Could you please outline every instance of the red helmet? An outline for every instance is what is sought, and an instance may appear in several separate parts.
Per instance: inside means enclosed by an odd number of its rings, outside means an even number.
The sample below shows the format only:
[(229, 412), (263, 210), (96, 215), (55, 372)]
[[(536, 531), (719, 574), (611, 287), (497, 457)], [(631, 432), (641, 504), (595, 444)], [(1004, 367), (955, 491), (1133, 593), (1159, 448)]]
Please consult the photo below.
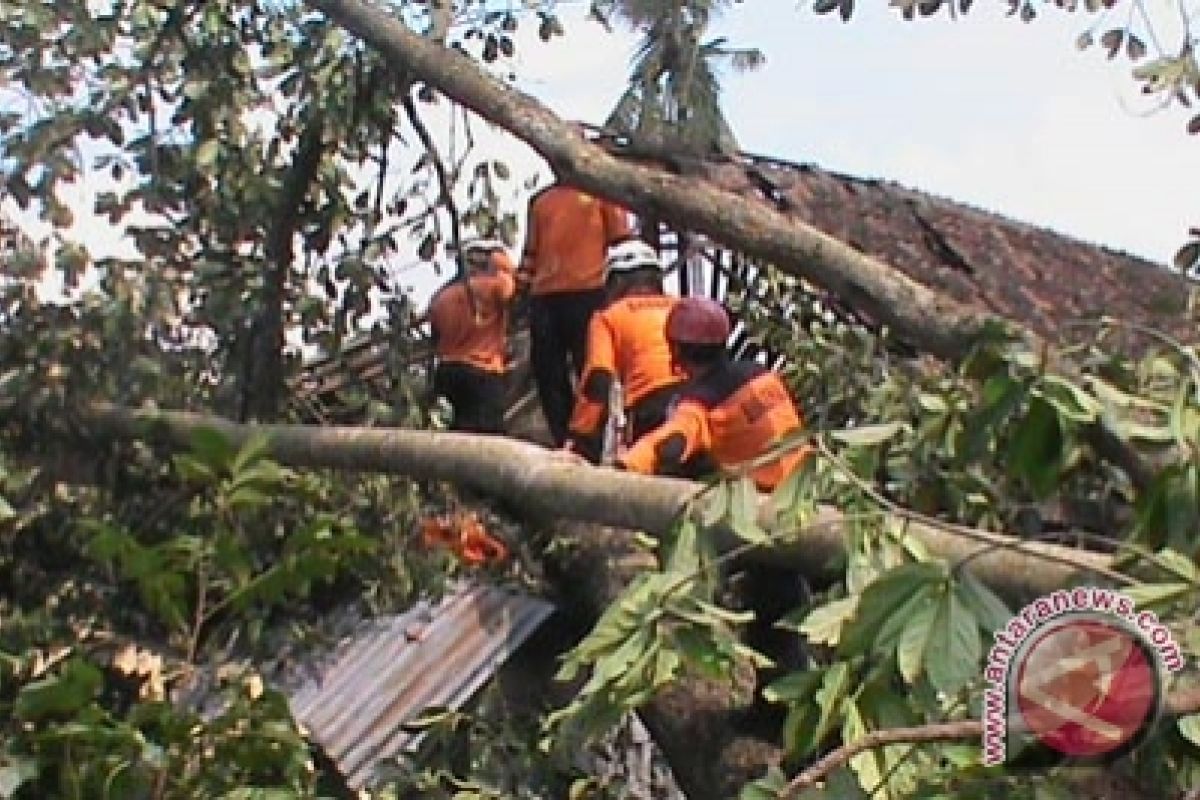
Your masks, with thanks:
[(700, 297), (685, 297), (674, 306), (668, 316), (666, 324), (666, 336), (669, 341), (682, 344), (713, 345), (721, 345), (725, 344), (731, 332), (730, 321), (722, 305), (711, 299)]

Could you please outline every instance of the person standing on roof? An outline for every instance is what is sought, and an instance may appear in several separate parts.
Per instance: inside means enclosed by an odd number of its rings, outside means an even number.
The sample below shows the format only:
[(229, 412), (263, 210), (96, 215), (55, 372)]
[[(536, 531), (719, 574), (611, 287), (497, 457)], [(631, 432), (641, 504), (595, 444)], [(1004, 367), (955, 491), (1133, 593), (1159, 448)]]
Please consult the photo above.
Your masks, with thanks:
[(507, 326), (508, 310), (516, 291), (515, 274), (516, 266), (500, 241), (492, 239), (476, 239), (463, 245), (463, 257), (467, 271), (466, 281), (457, 277), (437, 292), (432, 299), (426, 316), (430, 323), (438, 363), (434, 375), (434, 391), (448, 400), (453, 410), (452, 430), (480, 433), (502, 433), (504, 429), (504, 408), (507, 368)]
[(621, 207), (558, 182), (534, 196), (529, 205), (526, 236), (519, 278), (529, 291), (531, 365), (540, 403), (556, 448), (565, 443), (575, 395), (573, 383), (579, 380), (585, 357), (588, 326), (592, 316), (605, 302), (605, 255), (608, 247), (633, 236), (627, 212)]
[(636, 440), (665, 422), (667, 408), (682, 380), (674, 371), (665, 334), (667, 316), (680, 299), (665, 294), (662, 287), (663, 267), (655, 250), (641, 240), (630, 240), (612, 247), (606, 261), (606, 286), (609, 304), (592, 317), (588, 330), (587, 356), (569, 427), (567, 448), (594, 463), (600, 462), (612, 388), (616, 380), (620, 382), (630, 437)]
[[(720, 469), (732, 469), (761, 457), (784, 438), (803, 429), (803, 419), (779, 375), (752, 361), (730, 361), (726, 345), (731, 329), (729, 318), (721, 304), (707, 298), (687, 297), (675, 304), (666, 320), (665, 333), (674, 367), (688, 379), (665, 423), (638, 440), (631, 449), (618, 458), (617, 468), (648, 474), (668, 474), (696, 479)], [(752, 469), (750, 475), (760, 490), (770, 492), (803, 461), (806, 452), (792, 450)]]

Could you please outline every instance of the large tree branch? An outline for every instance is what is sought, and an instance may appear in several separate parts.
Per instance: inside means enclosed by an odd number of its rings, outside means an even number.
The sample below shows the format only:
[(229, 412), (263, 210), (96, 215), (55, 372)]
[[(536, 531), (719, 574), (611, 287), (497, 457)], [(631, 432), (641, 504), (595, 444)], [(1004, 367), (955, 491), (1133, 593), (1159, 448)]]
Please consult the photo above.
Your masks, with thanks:
[[(289, 466), (397, 473), (418, 479), (446, 481), (477, 490), (546, 517), (589, 522), (659, 535), (670, 530), (702, 486), (689, 481), (639, 475), (571, 462), (542, 447), (504, 437), (415, 430), (297, 425), (243, 425), (218, 417), (180, 411), (137, 410), (100, 404), (83, 413), (82, 428), (91, 437), (106, 440), (141, 439), (178, 448), (187, 448), (195, 429), (211, 427), (239, 446), (257, 432), (268, 435), (272, 457)], [(1061, 588), (1077, 575), (1108, 572), (1112, 562), (1109, 556), (1051, 544), (1033, 543), (994, 533), (912, 518), (901, 520), (907, 535), (921, 542), (929, 551), (954, 563), (970, 558), (974, 574), (1009, 598), (1019, 600)], [(837, 576), (837, 565), (844, 560), (847, 522), (839, 510), (825, 505), (796, 534), (759, 555), (777, 564), (788, 564), (818, 580)], [(721, 549), (739, 544), (731, 532), (715, 531)], [(767, 497), (760, 506), (764, 522), (770, 524), (776, 514)]]

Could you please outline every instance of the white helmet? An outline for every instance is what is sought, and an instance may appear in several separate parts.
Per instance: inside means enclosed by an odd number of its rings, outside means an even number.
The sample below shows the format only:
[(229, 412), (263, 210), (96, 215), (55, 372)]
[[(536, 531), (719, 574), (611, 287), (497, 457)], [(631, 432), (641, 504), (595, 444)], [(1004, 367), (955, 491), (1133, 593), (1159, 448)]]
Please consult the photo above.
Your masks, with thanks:
[(655, 250), (643, 241), (634, 239), (613, 246), (608, 253), (605, 266), (608, 273), (625, 273), (650, 267), (662, 270), (662, 265)]

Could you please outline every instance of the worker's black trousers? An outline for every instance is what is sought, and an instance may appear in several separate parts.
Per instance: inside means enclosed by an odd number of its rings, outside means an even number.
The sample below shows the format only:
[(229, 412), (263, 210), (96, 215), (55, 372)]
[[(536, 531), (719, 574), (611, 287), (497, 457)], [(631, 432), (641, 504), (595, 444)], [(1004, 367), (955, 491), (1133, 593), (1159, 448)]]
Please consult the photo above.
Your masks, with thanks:
[(504, 405), (506, 389), (506, 380), (503, 374), (486, 371), (465, 363), (444, 362), (438, 365), (435, 375), (434, 390), (448, 400), (453, 409), (452, 430), (476, 433), (504, 433)]
[(541, 407), (555, 445), (560, 447), (565, 442), (574, 402), (574, 383), (578, 382), (585, 362), (588, 326), (592, 316), (605, 302), (605, 290), (600, 288), (594, 290), (537, 295), (530, 297), (530, 329), (531, 365)]

